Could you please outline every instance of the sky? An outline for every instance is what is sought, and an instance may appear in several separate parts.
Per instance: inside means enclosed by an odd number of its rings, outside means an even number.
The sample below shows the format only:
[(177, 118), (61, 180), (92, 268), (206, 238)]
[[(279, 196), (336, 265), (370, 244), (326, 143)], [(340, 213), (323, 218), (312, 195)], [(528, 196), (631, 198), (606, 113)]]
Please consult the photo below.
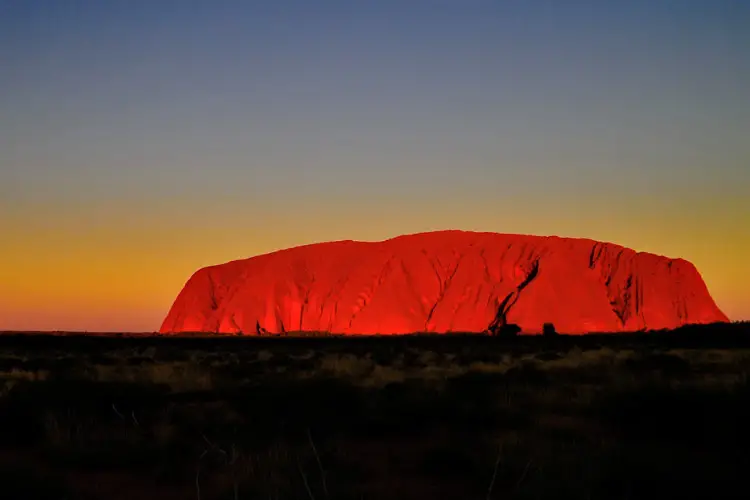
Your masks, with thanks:
[(301, 244), (338, 239), (379, 240), (401, 234), (443, 229), (586, 237), (694, 262), (720, 308), (734, 320), (750, 319), (750, 2), (742, 0), (550, 0), (204, 1), (182, 0), (0, 0), (0, 330), (155, 331), (187, 279), (198, 268)]

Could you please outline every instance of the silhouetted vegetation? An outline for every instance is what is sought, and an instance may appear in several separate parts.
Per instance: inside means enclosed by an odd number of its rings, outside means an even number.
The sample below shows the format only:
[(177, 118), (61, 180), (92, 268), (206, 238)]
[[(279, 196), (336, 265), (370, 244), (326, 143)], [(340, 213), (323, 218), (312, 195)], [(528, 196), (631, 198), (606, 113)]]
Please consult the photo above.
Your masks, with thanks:
[(253, 338), (204, 336), (166, 337), (31, 335), (0, 335), (0, 481), (3, 498), (14, 499), (363, 499), (586, 499), (745, 498), (750, 444), (750, 383), (750, 324), (736, 323), (630, 335), (552, 336), (422, 335), (395, 337), (269, 337)]
[(519, 335), (522, 330), (520, 326), (516, 324), (509, 323), (501, 326), (498, 332), (498, 336), (503, 337), (515, 337)]
[(516, 324), (503, 322), (495, 325), (491, 325), (487, 332), (491, 336), (495, 337), (508, 338), (512, 338), (518, 336), (522, 331), (521, 327)]

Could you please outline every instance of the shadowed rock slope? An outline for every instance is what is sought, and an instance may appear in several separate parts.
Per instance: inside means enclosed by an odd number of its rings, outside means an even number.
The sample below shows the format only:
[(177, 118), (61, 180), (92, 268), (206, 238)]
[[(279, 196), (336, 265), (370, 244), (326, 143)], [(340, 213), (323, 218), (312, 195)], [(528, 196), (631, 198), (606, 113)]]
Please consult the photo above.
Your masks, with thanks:
[(186, 283), (161, 326), (160, 333), (205, 332), (257, 334), (302, 331), (321, 331), (343, 334), (400, 334), (418, 332), (483, 332), (493, 325), (516, 322), (526, 333), (540, 332), (544, 322), (552, 322), (560, 333), (610, 332), (673, 328), (683, 325), (729, 321), (713, 300), (697, 269), (690, 262), (636, 251), (613, 244), (584, 239), (454, 231), (442, 231), (402, 236), (379, 242), (340, 241), (301, 246), (198, 270)]

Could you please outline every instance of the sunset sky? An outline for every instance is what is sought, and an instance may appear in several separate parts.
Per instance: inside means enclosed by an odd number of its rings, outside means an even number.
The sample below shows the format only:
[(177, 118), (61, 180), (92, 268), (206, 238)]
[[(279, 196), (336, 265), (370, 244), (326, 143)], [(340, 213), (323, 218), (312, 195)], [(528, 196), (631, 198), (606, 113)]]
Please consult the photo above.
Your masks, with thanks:
[(231, 1), (149, 0), (4, 0), (0, 2), (0, 329), (118, 331), (155, 331), (186, 280), (197, 268), (299, 244), (336, 239), (379, 240), (400, 234), (445, 228), (594, 238), (694, 262), (722, 310), (733, 319), (750, 319), (750, 3), (742, 0), (524, 0)]

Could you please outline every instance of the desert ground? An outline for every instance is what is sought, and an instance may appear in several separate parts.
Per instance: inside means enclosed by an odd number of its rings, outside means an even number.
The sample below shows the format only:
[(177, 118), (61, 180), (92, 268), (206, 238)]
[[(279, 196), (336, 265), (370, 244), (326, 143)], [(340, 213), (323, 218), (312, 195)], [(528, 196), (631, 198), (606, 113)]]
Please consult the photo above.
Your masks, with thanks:
[(3, 499), (199, 499), (372, 499), (585, 499), (746, 498), (750, 460), (750, 323), (734, 323), (647, 334), (501, 338), (473, 335), (372, 337), (267, 338), (48, 334), (0, 334), (0, 482)]

